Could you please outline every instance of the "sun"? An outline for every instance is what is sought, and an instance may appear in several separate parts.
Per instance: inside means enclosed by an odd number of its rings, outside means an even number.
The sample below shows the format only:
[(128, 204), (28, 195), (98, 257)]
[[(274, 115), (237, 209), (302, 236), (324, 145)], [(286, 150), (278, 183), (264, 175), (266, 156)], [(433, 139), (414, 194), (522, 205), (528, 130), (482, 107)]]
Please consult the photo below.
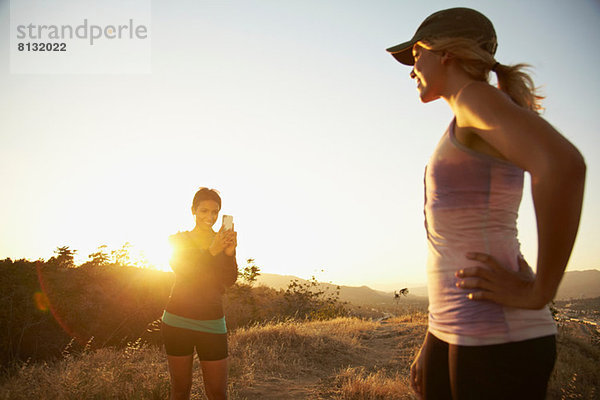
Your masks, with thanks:
[(171, 271), (169, 264), (172, 252), (172, 249), (166, 238), (143, 237), (131, 242), (131, 247), (130, 256), (134, 265), (141, 265), (163, 271)]

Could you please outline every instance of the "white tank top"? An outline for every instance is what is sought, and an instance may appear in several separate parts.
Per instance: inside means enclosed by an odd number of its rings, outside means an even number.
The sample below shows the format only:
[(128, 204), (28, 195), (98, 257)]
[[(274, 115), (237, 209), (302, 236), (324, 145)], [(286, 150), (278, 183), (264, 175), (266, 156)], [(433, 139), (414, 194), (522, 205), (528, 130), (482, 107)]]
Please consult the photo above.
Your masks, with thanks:
[(468, 291), (456, 287), (455, 272), (461, 268), (481, 264), (465, 258), (466, 252), (480, 252), (490, 254), (506, 267), (517, 271), (520, 252), (516, 223), (522, 194), (524, 171), (510, 163), (475, 151), (459, 143), (454, 134), (455, 121), (453, 120), (431, 157), (425, 172), (425, 203), (424, 210), (429, 252), (427, 265), (429, 300), (429, 331), (437, 337), (451, 344), (464, 345), (482, 345), (504, 343), (525, 340), (555, 334), (556, 326), (548, 308), (530, 310), (507, 307), (486, 301), (474, 301), (467, 298)]

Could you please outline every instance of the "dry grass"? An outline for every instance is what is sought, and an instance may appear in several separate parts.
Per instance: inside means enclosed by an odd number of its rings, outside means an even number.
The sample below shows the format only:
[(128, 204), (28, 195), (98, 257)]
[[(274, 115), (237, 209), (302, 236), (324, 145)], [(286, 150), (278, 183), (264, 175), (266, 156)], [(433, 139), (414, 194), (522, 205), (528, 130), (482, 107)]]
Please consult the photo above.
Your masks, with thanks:
[[(377, 322), (348, 318), (340, 318), (327, 321), (301, 322), (292, 321), (269, 324), (240, 329), (230, 334), (230, 378), (229, 393), (231, 399), (254, 398), (244, 395), (245, 389), (264, 381), (269, 377), (285, 377), (292, 380), (304, 375), (323, 375), (344, 364), (350, 364), (362, 347), (359, 339), (360, 333), (377, 328)], [(161, 349), (134, 343), (124, 350), (102, 349), (85, 353), (79, 356), (68, 355), (55, 363), (25, 364), (10, 376), (4, 378), (0, 386), (0, 399), (36, 399), (166, 399), (169, 392), (169, 381), (166, 358)], [(200, 371), (196, 364), (192, 399), (203, 399)]]
[(56, 363), (25, 364), (14, 374), (3, 382), (0, 388), (0, 398), (5, 399), (160, 399), (168, 398), (169, 384), (167, 367), (163, 353), (157, 348), (135, 346), (119, 351), (107, 348), (98, 350), (78, 356), (68, 356)]
[[(300, 322), (292, 321), (265, 324), (236, 330), (230, 336), (230, 372), (229, 395), (231, 400), (244, 399), (387, 399), (415, 399), (408, 385), (408, 367), (423, 338), (427, 318), (421, 314), (388, 319), (382, 323), (352, 318), (339, 318), (327, 321)], [(142, 345), (132, 342), (124, 351), (106, 348), (77, 355), (67, 355), (62, 359), (53, 363), (24, 364), (17, 370), (3, 376), (0, 382), (0, 399), (167, 399), (169, 391), (169, 379), (165, 354), (160, 348)], [(600, 375), (599, 369), (600, 351), (599, 345), (565, 328), (560, 330), (558, 341), (558, 362), (550, 384), (548, 399), (599, 399)], [(192, 399), (204, 399), (200, 369), (196, 360)]]
[(332, 320), (307, 322), (289, 321), (238, 329), (230, 338), (231, 360), (231, 378), (239, 377), (244, 386), (251, 386), (259, 379), (265, 376), (292, 377), (325, 369), (330, 369), (340, 364), (350, 363), (362, 347), (358, 336), (363, 332), (374, 329), (379, 324), (375, 322), (349, 318), (337, 318)]
[(335, 379), (335, 384), (339, 389), (339, 393), (333, 398), (352, 400), (390, 400), (413, 399), (407, 378), (399, 375), (397, 372), (391, 373), (384, 370), (379, 370), (369, 374), (364, 367), (348, 367), (338, 373)]
[(548, 388), (548, 398), (554, 400), (580, 399), (589, 400), (600, 399), (600, 346), (597, 340), (598, 336), (596, 329), (579, 324), (566, 324), (559, 327), (559, 333), (557, 337), (557, 362)]

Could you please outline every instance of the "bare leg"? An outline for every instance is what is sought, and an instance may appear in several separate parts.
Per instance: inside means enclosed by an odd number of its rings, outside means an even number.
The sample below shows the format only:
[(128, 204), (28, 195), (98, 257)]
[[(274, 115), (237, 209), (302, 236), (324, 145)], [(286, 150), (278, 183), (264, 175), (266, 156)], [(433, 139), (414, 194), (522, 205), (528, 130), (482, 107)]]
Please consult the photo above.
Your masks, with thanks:
[(193, 354), (188, 356), (167, 356), (171, 381), (171, 391), (170, 400), (188, 400), (190, 396), (192, 381)]
[(226, 357), (224, 360), (210, 361), (201, 361), (205, 391), (209, 400), (227, 400), (227, 389), (228, 361)]

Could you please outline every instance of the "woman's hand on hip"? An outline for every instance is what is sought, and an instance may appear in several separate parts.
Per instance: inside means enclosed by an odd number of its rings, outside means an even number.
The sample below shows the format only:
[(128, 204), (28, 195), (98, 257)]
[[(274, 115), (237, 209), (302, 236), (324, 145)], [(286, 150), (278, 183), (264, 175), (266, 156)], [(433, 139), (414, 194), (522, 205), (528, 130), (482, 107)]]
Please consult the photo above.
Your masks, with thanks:
[(466, 258), (480, 262), (484, 265), (464, 268), (456, 272), (457, 281), (456, 286), (470, 292), (466, 295), (472, 300), (485, 300), (512, 307), (530, 309), (539, 309), (545, 306), (534, 289), (535, 277), (526, 261), (522, 257), (518, 258), (519, 271), (512, 271), (499, 264), (495, 258), (490, 255), (482, 253), (467, 253)]

